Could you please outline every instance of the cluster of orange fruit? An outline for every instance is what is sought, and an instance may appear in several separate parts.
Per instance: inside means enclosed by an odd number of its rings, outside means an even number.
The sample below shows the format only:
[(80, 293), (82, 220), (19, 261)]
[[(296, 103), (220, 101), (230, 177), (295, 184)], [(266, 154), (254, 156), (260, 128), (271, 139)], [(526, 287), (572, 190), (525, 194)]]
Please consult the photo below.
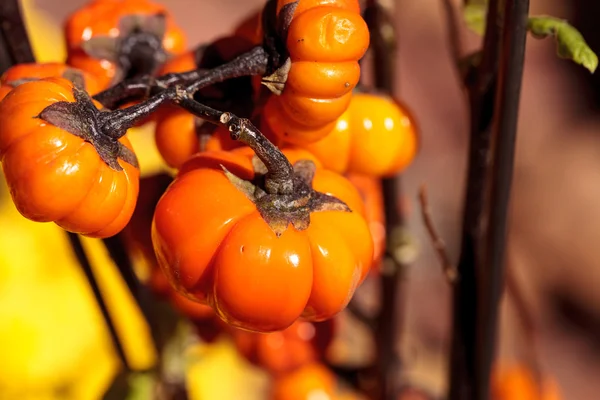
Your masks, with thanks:
[[(255, 46), (264, 46), (260, 14), (249, 20), (231, 36), (186, 53), (185, 37), (165, 7), (146, 0), (94, 0), (75, 12), (65, 23), (68, 58), (64, 64), (21, 64), (3, 74), (0, 110), (0, 158), (13, 200), (23, 216), (38, 222), (54, 221), (66, 230), (97, 238), (115, 235), (128, 224), (138, 201), (140, 169), (124, 128), (155, 120), (158, 152), (179, 173), (156, 206), (151, 226), (153, 246), (158, 262), (174, 288), (190, 300), (210, 305), (225, 322), (249, 330), (265, 332), (283, 330), (301, 317), (315, 321), (327, 320), (342, 310), (383, 252), (385, 234), (378, 179), (396, 174), (408, 166), (417, 151), (416, 127), (405, 108), (389, 97), (356, 90), (360, 75), (359, 60), (369, 48), (369, 34), (357, 1), (276, 1), (276, 17), (287, 22), (285, 33), (280, 33), (287, 59), (273, 75), (233, 79), (196, 92), (195, 98), (245, 113), (280, 150), (273, 146), (268, 157), (281, 152), (294, 167), (287, 178), (294, 188), (285, 193), (271, 192), (261, 178), (279, 174), (263, 155), (261, 166), (256, 163), (255, 151), (230, 137), (230, 129), (199, 130), (203, 122), (183, 109), (155, 102), (141, 119), (131, 115), (143, 103), (127, 102), (112, 112), (91, 97), (130, 78), (215, 68)], [(238, 106), (249, 93), (250, 111)], [(200, 140), (199, 131), (211, 132), (207, 141)]]

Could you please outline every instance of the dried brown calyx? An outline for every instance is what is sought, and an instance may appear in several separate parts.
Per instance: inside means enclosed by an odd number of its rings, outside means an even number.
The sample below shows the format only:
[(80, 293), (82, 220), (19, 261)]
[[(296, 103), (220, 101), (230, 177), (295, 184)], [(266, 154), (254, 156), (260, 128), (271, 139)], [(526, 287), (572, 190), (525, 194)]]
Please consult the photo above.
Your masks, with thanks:
[(292, 2), (284, 5), (277, 14), (277, 1), (273, 0), (268, 2), (263, 11), (263, 29), (265, 33), (263, 45), (270, 55), (272, 64), (267, 75), (264, 76), (261, 82), (264, 85), (274, 94), (279, 95), (283, 92), (291, 66), (291, 60), (288, 53), (286, 44), (289, 28), (299, 1)]
[(109, 167), (119, 172), (123, 169), (118, 162), (119, 158), (139, 169), (139, 165), (135, 153), (118, 141), (118, 137), (122, 137), (127, 128), (123, 126), (124, 132), (111, 132), (117, 135), (106, 135), (106, 127), (114, 117), (113, 112), (100, 110), (96, 107), (88, 93), (74, 84), (73, 91), (75, 102), (60, 101), (52, 104), (44, 109), (37, 117), (78, 137), (93, 145), (101, 158)]
[(255, 177), (252, 181), (241, 179), (223, 167), (226, 175), (232, 184), (254, 203), (263, 218), (278, 237), (287, 229), (290, 223), (298, 230), (304, 230), (308, 228), (310, 223), (310, 213), (324, 211), (337, 211), (348, 212), (352, 211), (344, 202), (332, 196), (313, 190), (312, 183), (316, 168), (314, 163), (309, 160), (300, 160), (293, 165), (293, 190), (286, 194), (269, 194), (265, 188), (265, 177), (268, 172), (266, 166), (259, 158), (255, 156), (253, 162)]
[(156, 71), (166, 60), (168, 56), (162, 44), (166, 29), (166, 16), (161, 13), (153, 15), (127, 15), (119, 20), (119, 36), (115, 37), (107, 36), (95, 36), (82, 43), (82, 50), (88, 55), (94, 58), (107, 60), (116, 63), (118, 67), (112, 83), (116, 83), (126, 79), (138, 76), (153, 75)]

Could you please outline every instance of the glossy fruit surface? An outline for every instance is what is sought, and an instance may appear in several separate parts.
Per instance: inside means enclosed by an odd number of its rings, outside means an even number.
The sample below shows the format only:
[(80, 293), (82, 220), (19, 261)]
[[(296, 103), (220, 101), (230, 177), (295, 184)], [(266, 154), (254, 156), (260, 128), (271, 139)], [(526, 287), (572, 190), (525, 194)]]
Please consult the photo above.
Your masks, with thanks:
[[(212, 306), (222, 319), (234, 326), (256, 331), (267, 332), (285, 329), (302, 315), (313, 320), (323, 320), (332, 317), (346, 306), (356, 288), (365, 277), (372, 263), (373, 246), (368, 227), (362, 215), (364, 211), (360, 196), (350, 182), (337, 174), (317, 168), (313, 182), (314, 189), (336, 197), (347, 204), (353, 212), (332, 211), (312, 212), (308, 229), (299, 231), (290, 224), (279, 238), (258, 211), (257, 206), (234, 185), (223, 171), (223, 167), (241, 179), (252, 180), (255, 174), (251, 161), (251, 151), (243, 148), (229, 152), (208, 152), (199, 154), (182, 166), (178, 176), (158, 204), (154, 219), (152, 236), (159, 263), (175, 287), (180, 291)], [(292, 163), (294, 157), (287, 155)]]
[(96, 94), (100, 89), (95, 79), (89, 74), (77, 69), (61, 63), (28, 63), (24, 64), (18, 64), (6, 70), (0, 79), (0, 100), (4, 98), (16, 85), (32, 80), (53, 77), (62, 77), (71, 80), (80, 80), (85, 90), (92, 95)]
[(337, 121), (335, 128), (329, 135), (320, 141), (303, 146), (310, 151), (323, 163), (325, 167), (340, 173), (348, 172), (381, 177), (390, 176), (403, 171), (413, 160), (418, 150), (418, 142), (417, 131), (414, 120), (405, 107), (384, 96), (362, 93), (357, 93), (352, 96), (352, 100), (348, 109)]
[(188, 159), (194, 154), (200, 151), (200, 145), (199, 136), (196, 131), (196, 117), (184, 110), (169, 107), (163, 112), (159, 112), (155, 132), (155, 142), (158, 150), (165, 162), (171, 167), (177, 169)]
[(232, 335), (238, 349), (249, 361), (273, 374), (280, 374), (287, 373), (305, 365), (319, 360), (324, 356), (327, 349), (332, 340), (334, 332), (334, 321), (330, 320), (322, 322), (314, 323), (302, 320), (297, 320), (288, 328), (282, 331), (265, 334), (261, 334), (239, 330), (233, 330)]
[[(268, 101), (263, 115), (265, 124), (281, 139), (294, 144), (303, 144), (315, 142), (324, 137), (335, 127), (335, 121), (348, 107), (352, 91), (358, 82), (360, 75), (360, 68), (358, 61), (365, 53), (369, 44), (369, 31), (360, 14), (359, 2), (355, 0), (308, 0), (298, 3), (288, 30), (286, 46), (290, 56), (291, 63), (284, 89), (279, 96), (273, 95)], [(294, 2), (288, 1), (278, 1), (278, 13), (282, 11), (283, 7)]]
[[(0, 103), (0, 159), (13, 200), (20, 213), (27, 218), (39, 222), (53, 221), (66, 230), (94, 237), (107, 237), (116, 234), (127, 224), (134, 210), (137, 198), (139, 181), (139, 170), (130, 164), (118, 159), (121, 171), (110, 168), (99, 155), (94, 146), (81, 138), (36, 117), (47, 107), (60, 101), (74, 102), (73, 86), (70, 81), (60, 78), (48, 78), (19, 85)], [(118, 140), (131, 151), (127, 137)]]

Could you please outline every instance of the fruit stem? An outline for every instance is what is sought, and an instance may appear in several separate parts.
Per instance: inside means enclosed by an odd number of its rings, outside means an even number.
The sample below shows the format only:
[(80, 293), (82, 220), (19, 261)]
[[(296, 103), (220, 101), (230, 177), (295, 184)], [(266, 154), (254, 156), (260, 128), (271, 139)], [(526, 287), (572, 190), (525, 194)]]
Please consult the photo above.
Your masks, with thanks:
[(194, 94), (198, 90), (219, 82), (239, 77), (257, 75), (262, 75), (266, 73), (269, 61), (269, 57), (263, 46), (257, 46), (247, 52), (220, 66), (209, 70), (201, 69), (178, 74), (175, 83), (187, 85), (185, 89), (188, 93)]
[(171, 100), (179, 94), (177, 88), (170, 88), (138, 104), (126, 108), (111, 111), (101, 114), (102, 119), (101, 122), (102, 132), (111, 137), (115, 138), (119, 138), (125, 135), (128, 129), (132, 127), (137, 123), (150, 115), (167, 102)]
[[(119, 138), (125, 135), (126, 131), (140, 121), (147, 117), (168, 101), (191, 97), (198, 90), (229, 79), (259, 74), (263, 74), (266, 70), (268, 62), (268, 55), (260, 45), (251, 50), (220, 66), (209, 70), (200, 69), (188, 72), (168, 74), (154, 80), (146, 76), (123, 82), (93, 97), (104, 105), (114, 105), (134, 94), (143, 95), (149, 92), (160, 90), (157, 94), (138, 104), (123, 109), (115, 110), (102, 115), (101, 130), (107, 135), (114, 138)], [(239, 122), (236, 116), (233, 122)], [(244, 131), (250, 132), (252, 127)], [(258, 135), (266, 140), (262, 134)]]
[(232, 139), (241, 141), (252, 149), (260, 160), (264, 163), (268, 171), (265, 177), (265, 190), (270, 194), (291, 194), (293, 191), (293, 179), (294, 173), (292, 165), (278, 148), (272, 143), (246, 118), (240, 118), (233, 114), (228, 112), (222, 112), (202, 104), (194, 100), (188, 92), (186, 94), (176, 99), (175, 102), (192, 114), (206, 121), (226, 127), (230, 131)]
[(168, 89), (176, 86), (185, 87), (186, 91), (192, 94), (201, 89), (226, 80), (245, 76), (262, 75), (266, 72), (269, 60), (269, 56), (262, 46), (258, 46), (224, 64), (210, 70), (201, 69), (180, 73), (169, 73), (156, 78), (145, 76), (138, 77), (124, 81), (95, 95), (94, 99), (110, 109), (126, 99), (139, 99), (151, 95), (156, 96)]
[(150, 76), (142, 76), (123, 81), (93, 96), (94, 99), (103, 105), (106, 109), (113, 109), (123, 102), (130, 99), (132, 100), (140, 98), (144, 98), (149, 96), (151, 88), (154, 84), (154, 79)]

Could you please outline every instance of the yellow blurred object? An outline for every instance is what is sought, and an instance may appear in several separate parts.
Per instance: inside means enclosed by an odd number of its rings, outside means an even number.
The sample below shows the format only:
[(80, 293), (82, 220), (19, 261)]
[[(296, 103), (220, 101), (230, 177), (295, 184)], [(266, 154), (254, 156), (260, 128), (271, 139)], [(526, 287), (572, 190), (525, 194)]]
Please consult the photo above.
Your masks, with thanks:
[(189, 349), (186, 355), (188, 359), (187, 378), (189, 395), (191, 400), (261, 400), (265, 398), (270, 382), (269, 376), (263, 371), (248, 364), (237, 351), (232, 341), (226, 338), (208, 346), (195, 346)]
[(37, 62), (64, 62), (66, 58), (66, 48), (61, 24), (56, 21), (53, 21), (51, 17), (36, 7), (36, 0), (21, 0), (21, 8), (28, 34)]
[[(14, 207), (3, 178), (0, 177), (0, 339), (3, 360), (0, 364), (0, 399), (99, 399), (120, 367), (105, 325), (90, 288), (70, 248), (65, 232), (52, 223), (34, 223), (23, 218)], [(99, 241), (85, 238), (83, 242), (116, 324), (131, 366), (136, 369), (150, 368), (156, 360), (148, 329), (118, 273)]]

